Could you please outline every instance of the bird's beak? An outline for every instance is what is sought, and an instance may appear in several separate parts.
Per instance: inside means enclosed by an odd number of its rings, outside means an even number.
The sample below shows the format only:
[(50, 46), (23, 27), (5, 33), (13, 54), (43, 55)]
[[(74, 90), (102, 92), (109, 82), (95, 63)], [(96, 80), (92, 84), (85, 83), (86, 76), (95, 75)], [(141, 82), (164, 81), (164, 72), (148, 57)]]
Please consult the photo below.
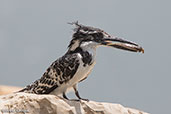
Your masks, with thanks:
[(113, 47), (124, 50), (135, 52), (140, 52), (144, 53), (144, 49), (142, 47), (135, 43), (128, 41), (118, 38), (105, 38), (102, 43), (102, 45)]

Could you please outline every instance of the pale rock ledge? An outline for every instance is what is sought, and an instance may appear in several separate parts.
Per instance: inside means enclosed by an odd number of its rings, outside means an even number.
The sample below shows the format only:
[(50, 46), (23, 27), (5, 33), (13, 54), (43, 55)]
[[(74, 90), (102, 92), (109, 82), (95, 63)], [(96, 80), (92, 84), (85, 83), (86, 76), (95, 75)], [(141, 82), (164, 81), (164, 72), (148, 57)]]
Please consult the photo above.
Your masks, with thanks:
[(72, 101), (66, 100), (62, 98), (52, 95), (41, 95), (22, 93), (14, 93), (6, 95), (1, 95), (0, 98), (0, 114), (14, 113), (15, 114), (40, 114), (149, 114), (135, 109), (123, 107), (122, 105), (118, 104), (106, 103), (102, 102), (88, 101), (90, 102), (82, 101)]
[(6, 94), (13, 93), (13, 92), (23, 89), (21, 87), (11, 86), (4, 85), (0, 85), (0, 95), (5, 95)]

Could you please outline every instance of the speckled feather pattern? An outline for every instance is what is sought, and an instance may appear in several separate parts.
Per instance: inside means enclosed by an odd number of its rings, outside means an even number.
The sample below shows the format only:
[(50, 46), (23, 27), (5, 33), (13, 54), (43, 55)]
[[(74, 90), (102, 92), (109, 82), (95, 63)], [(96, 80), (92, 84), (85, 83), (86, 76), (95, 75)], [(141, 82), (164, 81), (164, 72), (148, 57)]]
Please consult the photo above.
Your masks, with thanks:
[(54, 90), (54, 89), (58, 87), (64, 83), (67, 83), (74, 75), (77, 70), (77, 69), (79, 65), (79, 61), (76, 55), (77, 54), (67, 54), (65, 55), (54, 62), (52, 64), (46, 71), (40, 79), (35, 81), (33, 84), (27, 86), (27, 87), (20, 91), (20, 92), (24, 92), (40, 94), (47, 94)]
[(66, 84), (68, 81), (72, 79), (78, 68), (80, 64), (79, 59), (77, 54), (79, 53), (82, 56), (81, 59), (85, 66), (91, 63), (91, 56), (88, 52), (84, 52), (81, 50), (75, 50), (79, 52), (67, 53), (62, 57), (58, 59), (54, 62), (51, 65), (46, 71), (41, 78), (37, 80), (33, 83), (25, 88), (19, 91), (19, 92), (23, 92), (39, 94), (47, 94), (51, 93), (54, 89), (58, 88), (62, 85)]

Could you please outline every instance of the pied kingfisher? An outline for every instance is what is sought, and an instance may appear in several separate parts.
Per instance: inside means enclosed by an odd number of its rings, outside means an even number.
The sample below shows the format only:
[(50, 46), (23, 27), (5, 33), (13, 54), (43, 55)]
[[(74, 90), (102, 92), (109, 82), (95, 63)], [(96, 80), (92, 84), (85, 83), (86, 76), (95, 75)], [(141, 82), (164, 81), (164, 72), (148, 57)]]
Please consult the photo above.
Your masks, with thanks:
[(135, 43), (128, 41), (115, 37), (110, 36), (109, 34), (98, 28), (91, 27), (89, 26), (85, 26), (77, 22), (71, 23), (70, 24), (75, 25), (75, 27), (74, 32), (72, 38), (68, 47), (68, 51), (65, 53), (66, 54), (53, 62), (40, 79), (36, 80), (35, 82), (21, 90), (18, 92), (23, 92), (39, 94), (47, 94), (62, 95), (64, 99), (68, 99), (66, 95), (66, 92), (71, 89), (75, 90), (75, 95), (77, 96), (79, 100), (87, 100), (80, 97), (80, 96), (77, 89), (77, 84), (82, 81), (86, 79), (92, 70), (95, 64), (96, 48), (99, 46), (106, 46), (113, 47), (125, 50), (136, 52), (140, 52), (144, 53), (144, 52), (143, 48), (139, 46)]

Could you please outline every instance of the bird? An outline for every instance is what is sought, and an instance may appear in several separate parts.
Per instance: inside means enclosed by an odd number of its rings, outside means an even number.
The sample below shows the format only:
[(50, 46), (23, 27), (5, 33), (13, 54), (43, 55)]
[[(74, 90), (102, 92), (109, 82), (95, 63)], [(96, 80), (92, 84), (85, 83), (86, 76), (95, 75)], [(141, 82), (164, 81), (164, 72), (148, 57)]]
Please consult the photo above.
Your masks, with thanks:
[(75, 94), (76, 95), (78, 99), (76, 100), (83, 100), (88, 101), (88, 99), (83, 99), (85, 98), (80, 97), (77, 86), (79, 82), (80, 82), (86, 79), (91, 72), (96, 62), (96, 51), (97, 47), (101, 46), (117, 48), (120, 49), (135, 52), (140, 52), (144, 53), (144, 49), (136, 43), (119, 38), (118, 37), (109, 35), (108, 33), (101, 29), (81, 24), (77, 22), (68, 23), (74, 26), (72, 38), (68, 46), (68, 49), (64, 55), (52, 63), (47, 69), (40, 79), (37, 80), (32, 83), (19, 91), (17, 92), (22, 92), (36, 94), (50, 94), (63, 97), (65, 99), (69, 100), (69, 99), (66, 95), (70, 90), (74, 90)]

